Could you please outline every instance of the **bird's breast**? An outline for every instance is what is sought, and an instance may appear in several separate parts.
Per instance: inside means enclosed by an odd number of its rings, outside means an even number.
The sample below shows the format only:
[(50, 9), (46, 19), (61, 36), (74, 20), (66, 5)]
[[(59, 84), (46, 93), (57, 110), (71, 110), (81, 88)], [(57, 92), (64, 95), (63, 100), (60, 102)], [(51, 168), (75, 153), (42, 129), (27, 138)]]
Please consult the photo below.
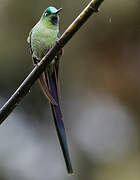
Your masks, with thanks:
[(33, 53), (33, 56), (37, 57), (38, 59), (42, 59), (45, 55), (47, 53), (48, 49), (52, 47), (56, 41), (58, 32), (54, 30), (53, 30), (43, 27), (39, 26), (41, 27), (38, 27), (34, 29), (33, 28), (31, 39), (31, 45)]

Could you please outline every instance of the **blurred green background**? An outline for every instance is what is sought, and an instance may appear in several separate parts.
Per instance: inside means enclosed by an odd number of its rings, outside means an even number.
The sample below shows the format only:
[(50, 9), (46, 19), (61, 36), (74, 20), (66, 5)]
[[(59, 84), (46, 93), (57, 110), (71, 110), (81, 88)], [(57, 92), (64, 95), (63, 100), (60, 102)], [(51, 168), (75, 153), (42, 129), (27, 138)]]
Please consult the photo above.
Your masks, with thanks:
[[(100, 9), (98, 14), (90, 18), (87, 22), (65, 47), (60, 74), (60, 78), (62, 93), (62, 104), (65, 120), (71, 157), (75, 174), (71, 176), (67, 176), (65, 165), (60, 147), (57, 138), (48, 103), (40, 89), (38, 83), (33, 86), (30, 93), (26, 96), (22, 102), (0, 127), (0, 180), (70, 180), (136, 180), (140, 179), (140, 107), (140, 21), (139, 13), (140, 5), (139, 0), (122, 0), (115, 1), (109, 0), (105, 0)], [(86, 0), (79, 0), (75, 1), (61, 0), (47, 1), (43, 0), (37, 1), (0, 0), (0, 87), (0, 105), (3, 105), (26, 77), (33, 67), (28, 45), (26, 41), (29, 31), (39, 19), (44, 9), (51, 5), (58, 8), (63, 7), (60, 19), (60, 31), (63, 32), (89, 2)]]

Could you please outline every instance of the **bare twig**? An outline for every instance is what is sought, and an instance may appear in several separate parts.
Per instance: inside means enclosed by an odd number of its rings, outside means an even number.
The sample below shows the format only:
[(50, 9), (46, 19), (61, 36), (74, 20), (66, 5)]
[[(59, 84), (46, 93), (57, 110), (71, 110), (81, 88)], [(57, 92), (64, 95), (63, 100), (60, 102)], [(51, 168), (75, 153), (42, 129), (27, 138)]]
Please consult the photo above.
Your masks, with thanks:
[(41, 74), (45, 69), (47, 65), (51, 63), (51, 62), (54, 58), (59, 50), (65, 46), (65, 45), (73, 36), (87, 20), (92, 14), (98, 12), (98, 9), (101, 4), (104, 0), (92, 0), (88, 5), (74, 21), (67, 29), (56, 43), (49, 51), (45, 56), (40, 62), (32, 71), (23, 82), (20, 86), (11, 97), (4, 105), (0, 110), (0, 125), (8, 116), (20, 102), (23, 98), (29, 91), (32, 86)]

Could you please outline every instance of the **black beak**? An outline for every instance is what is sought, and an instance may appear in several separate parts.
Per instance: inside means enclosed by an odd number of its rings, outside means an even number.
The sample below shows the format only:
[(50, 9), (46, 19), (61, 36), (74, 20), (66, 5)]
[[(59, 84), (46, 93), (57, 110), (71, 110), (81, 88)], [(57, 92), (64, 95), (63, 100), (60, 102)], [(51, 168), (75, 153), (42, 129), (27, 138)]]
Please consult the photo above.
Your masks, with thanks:
[(63, 8), (59, 8), (55, 13), (56, 14), (58, 14), (62, 9)]

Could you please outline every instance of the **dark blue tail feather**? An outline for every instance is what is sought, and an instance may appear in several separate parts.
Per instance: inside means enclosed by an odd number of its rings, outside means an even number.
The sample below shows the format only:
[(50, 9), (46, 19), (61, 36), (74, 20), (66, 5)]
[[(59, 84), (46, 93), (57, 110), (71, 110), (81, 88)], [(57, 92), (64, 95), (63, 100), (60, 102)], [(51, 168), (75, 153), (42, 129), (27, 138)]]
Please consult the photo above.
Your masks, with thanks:
[(65, 129), (63, 121), (63, 117), (60, 105), (60, 99), (58, 89), (59, 87), (58, 82), (58, 78), (56, 74), (56, 71), (52, 72), (46, 72), (46, 77), (50, 91), (51, 94), (54, 99), (57, 103), (59, 105), (50, 104), (56, 128), (60, 143), (63, 153), (66, 164), (67, 169), (68, 173), (73, 173), (73, 171), (72, 167), (69, 153), (68, 148), (67, 142)]

